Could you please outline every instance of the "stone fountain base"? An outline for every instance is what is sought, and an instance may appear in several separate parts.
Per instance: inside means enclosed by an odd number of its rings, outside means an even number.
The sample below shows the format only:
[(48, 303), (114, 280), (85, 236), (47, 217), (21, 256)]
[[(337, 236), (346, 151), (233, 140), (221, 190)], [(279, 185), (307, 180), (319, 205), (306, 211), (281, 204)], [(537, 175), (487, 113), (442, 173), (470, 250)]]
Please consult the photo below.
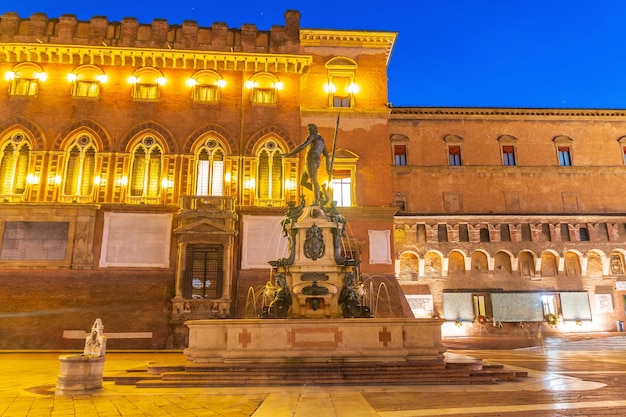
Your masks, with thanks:
[(445, 350), (441, 340), (441, 319), (384, 318), (356, 319), (259, 319), (217, 320), (193, 320), (185, 322), (189, 329), (189, 346), (183, 351), (189, 361), (197, 362), (232, 363), (302, 363), (339, 361), (348, 362), (373, 362), (442, 361)]

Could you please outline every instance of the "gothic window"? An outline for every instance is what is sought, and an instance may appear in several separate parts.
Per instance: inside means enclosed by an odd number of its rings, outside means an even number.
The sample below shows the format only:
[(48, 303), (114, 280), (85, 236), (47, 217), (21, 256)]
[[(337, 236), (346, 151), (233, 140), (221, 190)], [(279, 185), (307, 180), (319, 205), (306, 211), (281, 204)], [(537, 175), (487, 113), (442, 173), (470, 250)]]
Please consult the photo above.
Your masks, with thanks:
[(30, 156), (30, 145), (22, 132), (15, 132), (4, 143), (0, 149), (0, 195), (15, 195), (24, 194), (28, 181), (28, 172)]
[(150, 136), (145, 136), (135, 148), (132, 153), (130, 188), (130, 197), (143, 197), (154, 198), (159, 196), (161, 185), (161, 174), (163, 158), (162, 149), (154, 137)]
[(63, 194), (67, 196), (87, 196), (91, 195), (94, 184), (96, 160), (96, 149), (91, 138), (86, 135), (81, 135), (71, 143), (66, 152), (65, 181), (63, 188)]
[(197, 156), (197, 167), (196, 190), (196, 195), (201, 196), (224, 196), (225, 156), (225, 152), (216, 139), (210, 137), (199, 150)]
[(279, 154), (283, 153), (274, 140), (267, 140), (258, 153), (258, 162), (257, 177), (258, 183), (257, 190), (259, 200), (263, 201), (269, 204), (274, 200), (281, 200), (283, 189), (283, 172), (282, 159)]

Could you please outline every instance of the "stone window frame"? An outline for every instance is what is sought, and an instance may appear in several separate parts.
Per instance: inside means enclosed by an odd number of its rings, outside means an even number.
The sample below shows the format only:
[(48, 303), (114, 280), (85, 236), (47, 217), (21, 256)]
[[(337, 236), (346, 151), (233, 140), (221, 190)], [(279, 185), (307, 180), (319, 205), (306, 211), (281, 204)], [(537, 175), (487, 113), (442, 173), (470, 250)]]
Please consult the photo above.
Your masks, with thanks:
[[(456, 167), (463, 166), (464, 164), (462, 146), (464, 140), (461, 136), (450, 134), (444, 137), (444, 141), (446, 145), (447, 156), (448, 166), (452, 167)], [(458, 155), (458, 158), (454, 158), (454, 162), (452, 158), (453, 155)]]
[[(502, 165), (509, 167), (516, 166), (518, 165), (517, 150), (517, 143), (518, 139), (516, 137), (509, 135), (501, 135), (498, 139), (502, 161)], [(507, 157), (506, 155), (512, 155), (511, 157)], [(505, 152), (509, 150), (510, 148), (511, 152)]]
[[(355, 60), (342, 56), (334, 57), (325, 63), (328, 81), (326, 85), (326, 91), (328, 95), (328, 107), (339, 109), (351, 109), (355, 107), (355, 91), (349, 91), (351, 86), (355, 85), (356, 72), (358, 65)], [(348, 81), (345, 91), (338, 92), (334, 80), (342, 79), (346, 78)], [(340, 102), (342, 105), (335, 105)]]
[(573, 154), (572, 150), (573, 144), (573, 139), (564, 135), (560, 135), (553, 138), (553, 142), (555, 146), (556, 155), (557, 159), (557, 164), (562, 167), (566, 167), (573, 166)]

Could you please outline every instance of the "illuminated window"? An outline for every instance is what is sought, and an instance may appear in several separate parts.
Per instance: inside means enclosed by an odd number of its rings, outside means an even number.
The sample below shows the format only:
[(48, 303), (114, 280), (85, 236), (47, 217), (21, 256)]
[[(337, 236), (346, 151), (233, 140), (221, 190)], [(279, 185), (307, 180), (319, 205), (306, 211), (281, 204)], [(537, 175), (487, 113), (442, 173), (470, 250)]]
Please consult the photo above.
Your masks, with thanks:
[(208, 139), (198, 152), (196, 190), (196, 195), (203, 196), (224, 196), (224, 173), (225, 165), (224, 158), (225, 154), (223, 150), (216, 139)]
[(331, 184), (333, 200), (337, 202), (337, 206), (344, 207), (348, 207), (352, 206), (352, 185), (351, 172), (348, 170), (334, 170)]
[(559, 310), (558, 295), (550, 294), (542, 295), (541, 300), (542, 298), (542, 306), (544, 317), (550, 314), (555, 316), (559, 316)]
[(107, 82), (107, 78), (103, 71), (99, 67), (92, 65), (82, 65), (73, 70), (67, 77), (72, 84), (72, 94), (74, 97), (91, 98), (96, 98), (100, 96), (101, 83)]
[(347, 207), (357, 206), (356, 191), (356, 177), (357, 163), (359, 156), (349, 150), (340, 148), (336, 150), (334, 159), (332, 180), (330, 185), (331, 189), (331, 200), (336, 201), (338, 206)]
[(5, 73), (5, 77), (9, 82), (9, 94), (12, 96), (35, 96), (38, 94), (39, 84), (47, 79), (47, 75), (43, 71), (39, 65), (29, 62), (16, 64), (9, 72)]
[(63, 188), (63, 194), (67, 196), (90, 196), (93, 190), (95, 173), (96, 157), (96, 149), (90, 137), (86, 135), (82, 135), (74, 140), (67, 150), (65, 174), (65, 182)]
[(145, 67), (135, 71), (128, 81), (133, 85), (132, 96), (135, 100), (150, 101), (157, 101), (160, 96), (160, 87), (166, 83), (166, 79), (160, 71), (155, 68)]
[(477, 319), (481, 316), (485, 319), (491, 315), (490, 300), (489, 294), (472, 294), (473, 303), (473, 307), (475, 319)]
[(272, 201), (281, 200), (283, 189), (283, 173), (282, 158), (279, 156), (282, 152), (274, 140), (268, 140), (260, 150), (258, 154), (258, 168), (257, 172), (258, 188), (257, 186), (259, 200), (265, 204), (273, 204)]
[(30, 155), (30, 146), (23, 133), (18, 132), (11, 135), (11, 136), (0, 149), (0, 195), (4, 196), (9, 195), (23, 194), (26, 190)]
[(162, 157), (162, 150), (154, 137), (146, 135), (136, 147), (132, 155), (131, 175), (130, 186), (130, 197), (146, 197), (151, 198), (158, 197), (160, 193), (161, 183)]
[(355, 95), (358, 91), (358, 87), (355, 81), (355, 74), (357, 67), (356, 62), (346, 57), (335, 57), (326, 63), (328, 81), (325, 88), (329, 98), (329, 106), (335, 108), (350, 108), (354, 107), (355, 101)]
[(194, 74), (186, 83), (192, 87), (192, 98), (194, 102), (207, 103), (211, 103), (218, 102), (220, 97), (220, 89), (227, 84), (225, 82), (220, 75), (213, 71), (207, 70), (203, 70)]
[(393, 146), (394, 154), (394, 165), (399, 166), (403, 166), (407, 165), (406, 150), (406, 145), (395, 145)]
[(246, 83), (247, 87), (251, 89), (251, 102), (259, 104), (273, 104), (277, 102), (277, 91), (282, 88), (282, 84), (274, 74), (262, 73), (254, 76)]

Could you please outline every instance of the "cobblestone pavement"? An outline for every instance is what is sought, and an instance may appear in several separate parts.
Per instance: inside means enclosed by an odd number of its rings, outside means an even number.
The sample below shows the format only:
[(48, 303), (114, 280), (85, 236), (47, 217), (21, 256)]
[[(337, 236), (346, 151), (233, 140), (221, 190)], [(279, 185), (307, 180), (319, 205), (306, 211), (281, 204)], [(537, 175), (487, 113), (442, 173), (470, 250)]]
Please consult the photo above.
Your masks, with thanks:
[[(169, 416), (340, 417), (485, 416), (626, 416), (626, 397), (623, 390), (626, 385), (626, 336), (613, 335), (601, 338), (574, 340), (553, 340), (536, 347), (512, 350), (452, 350), (447, 355), (464, 355), (480, 358), (489, 363), (502, 364), (507, 368), (528, 371), (529, 376), (514, 382), (504, 382), (494, 385), (404, 386), (376, 386), (205, 388), (136, 388), (132, 386), (120, 386), (105, 380), (102, 390), (90, 395), (70, 396), (56, 396), (54, 392), (59, 365), (58, 352), (0, 352), (0, 417), (32, 416), (103, 416)], [(148, 352), (108, 352), (105, 363), (105, 376), (135, 368), (145, 368), (148, 363), (180, 360), (182, 353)]]

